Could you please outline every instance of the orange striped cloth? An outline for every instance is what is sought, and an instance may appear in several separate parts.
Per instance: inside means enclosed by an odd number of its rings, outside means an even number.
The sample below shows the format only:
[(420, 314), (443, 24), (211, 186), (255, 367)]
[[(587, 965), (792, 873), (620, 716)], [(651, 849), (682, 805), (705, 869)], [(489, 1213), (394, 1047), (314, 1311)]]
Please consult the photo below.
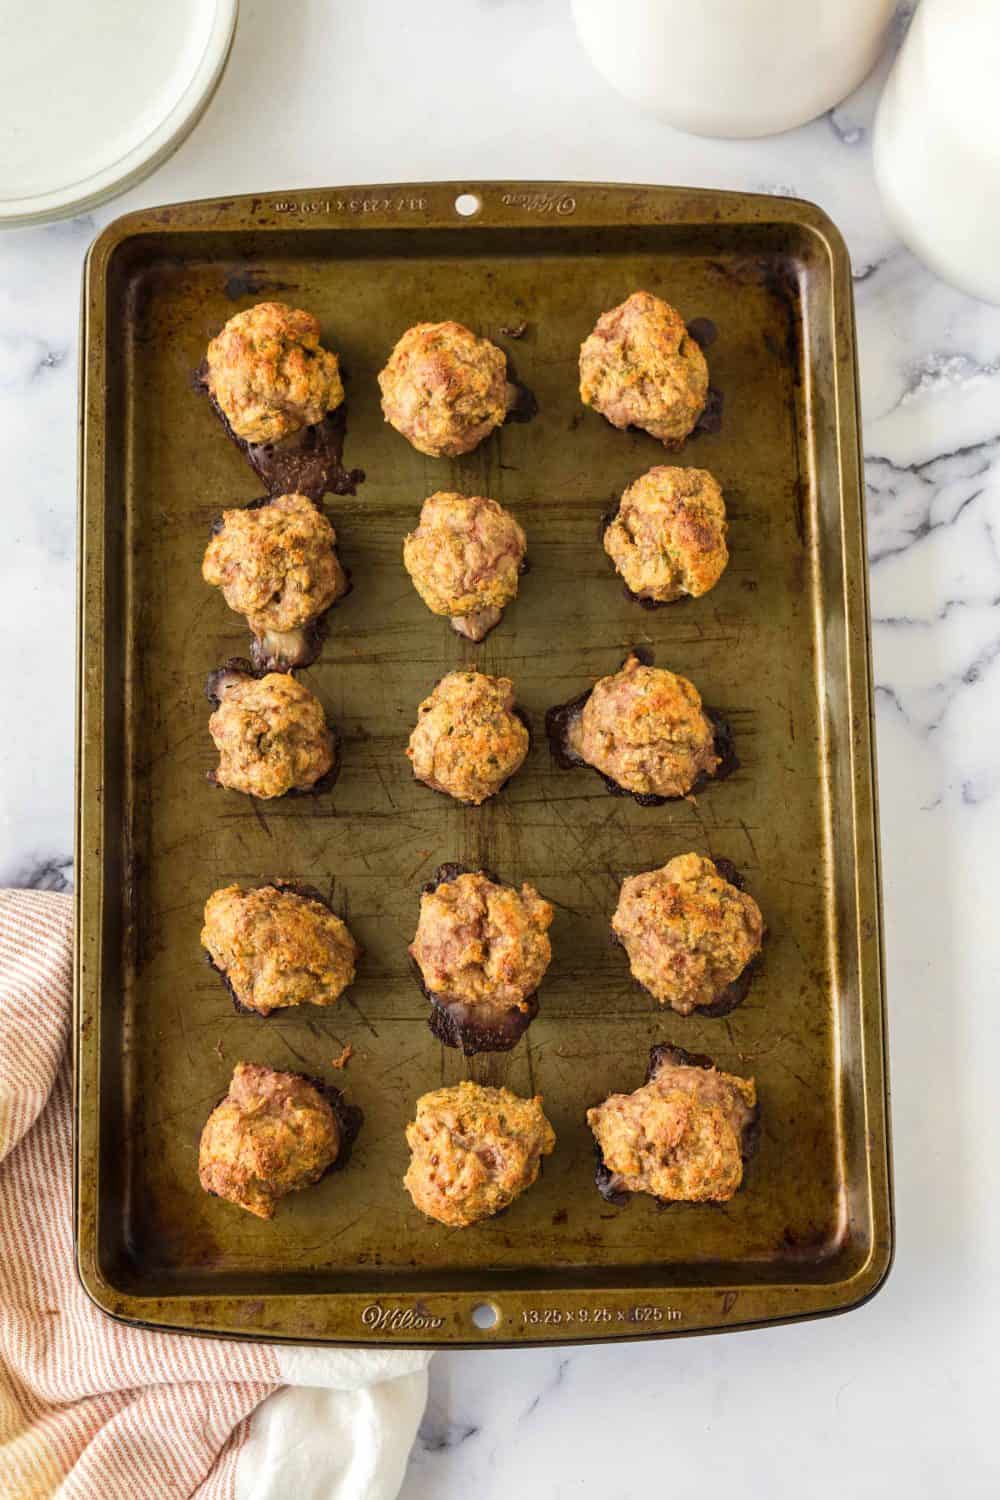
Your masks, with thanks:
[[(279, 1474), (292, 1472), (275, 1455), (274, 1421), (258, 1444), (262, 1464), (277, 1475), (273, 1487), (240, 1480), (240, 1456), (249, 1436), (251, 1415), (283, 1381), (282, 1350), (273, 1346), (196, 1339), (127, 1328), (104, 1316), (88, 1301), (76, 1278), (72, 1241), (70, 1021), (72, 898), (50, 893), (0, 890), (0, 1495), (5, 1500), (182, 1500), (238, 1500), (245, 1494), (291, 1494)], [(408, 1374), (425, 1382), (423, 1355), (372, 1353), (369, 1379), (402, 1385), (394, 1376)], [(396, 1495), (402, 1471), (398, 1454), (392, 1476), (378, 1482), (378, 1461), (365, 1459), (376, 1478), (359, 1489), (332, 1481), (316, 1494)], [(326, 1379), (316, 1367), (297, 1383), (365, 1396), (365, 1365)], [(406, 1429), (402, 1466), (423, 1404), (424, 1385), (413, 1391), (400, 1425)], [(363, 1416), (368, 1429), (379, 1403), (367, 1402)], [(350, 1424), (340, 1412), (338, 1435), (350, 1437)], [(348, 1351), (328, 1351), (343, 1362)]]

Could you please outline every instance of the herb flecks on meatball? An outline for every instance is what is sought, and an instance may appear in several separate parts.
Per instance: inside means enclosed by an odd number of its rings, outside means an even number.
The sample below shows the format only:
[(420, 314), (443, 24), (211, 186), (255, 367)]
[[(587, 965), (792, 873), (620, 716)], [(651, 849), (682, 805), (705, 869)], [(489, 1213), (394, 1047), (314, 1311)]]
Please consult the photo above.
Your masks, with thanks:
[(342, 1132), (333, 1106), (313, 1082), (296, 1073), (279, 1072), (242, 1061), (235, 1068), (227, 1096), (210, 1115), (202, 1132), (199, 1154), (199, 1175), (202, 1188), (261, 1218), (270, 1220), (281, 1197), (315, 1184), (336, 1161), (342, 1146)]
[(438, 491), (423, 503), (418, 527), (404, 539), (403, 563), (423, 601), (433, 613), (450, 617), (454, 630), (472, 640), (479, 642), (499, 622), (503, 608), (515, 598), (526, 549), (525, 533), (512, 515), (493, 499)]
[(465, 1082), (425, 1094), (417, 1100), (416, 1117), (406, 1128), (406, 1138), (413, 1156), (403, 1181), (415, 1206), (427, 1216), (448, 1227), (463, 1228), (502, 1212), (538, 1178), (541, 1157), (554, 1151), (555, 1134), (542, 1109), (541, 1096), (526, 1100), (509, 1091)]
[(281, 886), (267, 885), (247, 891), (236, 884), (213, 892), (206, 903), (201, 941), (215, 966), (225, 978), (239, 1007), (265, 1016), (279, 1009), (304, 1004), (332, 1006), (354, 979), (356, 962), (361, 952), (344, 922), (321, 900)]
[(407, 752), (417, 779), (459, 801), (478, 805), (497, 793), (522, 764), (530, 747), (528, 731), (515, 712), (512, 680), (471, 671), (453, 671), (440, 680), (429, 697), (422, 702)]
[(283, 670), (310, 662), (318, 652), (320, 631), (315, 628), (322, 615), (347, 592), (347, 579), (336, 552), (336, 533), (330, 522), (310, 499), (300, 494), (288, 494), (248, 507), (225, 511), (205, 553), (201, 572), (206, 582), (220, 588), (229, 607), (246, 617), (254, 636), (254, 659), (262, 667)]
[(742, 1184), (744, 1162), (751, 1152), (758, 1111), (754, 1080), (718, 1071), (707, 1059), (692, 1059), (679, 1048), (654, 1047), (647, 1082), (631, 1094), (613, 1094), (586, 1114), (599, 1151), (598, 1185), (605, 1196), (620, 1203), (627, 1193), (648, 1193), (664, 1202), (723, 1202), (732, 1198)]
[(205, 384), (236, 437), (250, 444), (272, 444), (321, 420), (345, 399), (336, 355), (320, 346), (320, 323), (311, 313), (276, 302), (263, 302), (233, 316), (207, 347)]
[[(634, 978), (659, 1002), (682, 1015), (719, 1006), (762, 948), (764, 921), (756, 901), (721, 874), (715, 862), (694, 852), (675, 857), (662, 868), (631, 876), (623, 882), (611, 926), (626, 950)], [(733, 993), (734, 1004), (743, 994)]]
[(708, 369), (702, 350), (689, 334), (681, 314), (668, 303), (646, 291), (636, 291), (620, 305), (602, 314), (580, 351), (580, 400), (596, 409), (617, 429), (632, 426), (644, 429), (670, 449), (680, 446), (692, 431), (705, 406), (708, 393)]
[(238, 670), (224, 669), (210, 678), (211, 691), (218, 706), (209, 721), (209, 730), (221, 760), (210, 778), (223, 787), (267, 800), (293, 791), (310, 791), (335, 765), (336, 739), (315, 696), (291, 675), (271, 672), (259, 678)]
[(556, 749), (561, 744), (571, 763), (590, 765), (616, 786), (642, 798), (673, 798), (687, 795), (701, 778), (712, 776), (722, 761), (715, 749), (715, 727), (704, 712), (699, 693), (690, 681), (665, 669), (645, 665), (631, 654), (617, 673), (600, 679), (582, 702), (549, 712), (549, 731)]
[(514, 389), (508, 385), (506, 356), (493, 342), (477, 336), (461, 323), (447, 321), (440, 323), (419, 323), (404, 332), (378, 377), (385, 419), (420, 452), (432, 457), (454, 457), (471, 451), (505, 420)]
[(726, 511), (721, 489), (708, 470), (659, 465), (640, 477), (624, 492), (617, 512), (604, 533), (604, 548), (633, 596), (657, 603), (667, 603), (685, 595), (699, 597), (716, 585), (728, 561)]
[(516, 1043), (538, 1010), (535, 994), (551, 960), (551, 946), (547, 933), (553, 918), (553, 907), (528, 883), (518, 889), (499, 883), (484, 872), (443, 867), (422, 893), (418, 927), (409, 951), (421, 974), (423, 985), (434, 1006), (431, 1024), (436, 1035), (448, 1045), (461, 1046), (468, 1056), (476, 1052), (506, 1050)]

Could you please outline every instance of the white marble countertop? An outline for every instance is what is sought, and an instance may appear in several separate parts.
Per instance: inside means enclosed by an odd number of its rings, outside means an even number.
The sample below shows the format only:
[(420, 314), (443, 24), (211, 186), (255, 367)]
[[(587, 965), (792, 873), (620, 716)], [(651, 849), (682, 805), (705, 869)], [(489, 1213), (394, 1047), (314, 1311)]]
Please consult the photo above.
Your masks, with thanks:
[(994, 864), (1000, 828), (1000, 314), (943, 286), (895, 242), (882, 217), (871, 177), (868, 131), (882, 73), (831, 115), (787, 136), (748, 144), (698, 141), (641, 116), (606, 89), (576, 47), (565, 0), (445, 0), (419, 7), (392, 0), (354, 6), (245, 0), (235, 51), (220, 93), (192, 137), (154, 177), (113, 206), (49, 228), (0, 234), (0, 424), (6, 541), (0, 552), (5, 647), (0, 667), (6, 713), (0, 772), (0, 881), (61, 889), (71, 878), (76, 449), (76, 342), (81, 259), (97, 228), (125, 209), (177, 199), (299, 186), (445, 178), (568, 178), (678, 183), (797, 194), (818, 201), (842, 227), (854, 257), (867, 463), (891, 1035), (898, 1243), (894, 1273), (873, 1302), (845, 1317), (766, 1331), (615, 1347), (437, 1355), (432, 1367), (432, 1399), (403, 1492), (406, 1500), (637, 1496), (653, 1489), (710, 1496), (734, 1486), (748, 1497), (881, 1497), (890, 1478), (909, 1497), (995, 1494), (999, 1468), (991, 1430), (1000, 1376), (996, 1259), (1000, 1233), (1000, 1185), (993, 1085), (1000, 944)]

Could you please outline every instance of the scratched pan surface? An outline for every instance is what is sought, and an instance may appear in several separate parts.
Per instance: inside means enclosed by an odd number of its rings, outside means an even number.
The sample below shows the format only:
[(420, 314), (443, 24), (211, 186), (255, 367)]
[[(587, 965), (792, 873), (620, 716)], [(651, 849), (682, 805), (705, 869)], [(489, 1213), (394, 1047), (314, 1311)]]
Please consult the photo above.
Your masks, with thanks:
[[(854, 1307), (881, 1284), (892, 1254), (863, 522), (849, 263), (837, 231), (817, 209), (795, 201), (683, 190), (572, 185), (437, 184), (180, 205), (117, 221), (92, 248), (84, 293), (84, 340), (77, 1041), (79, 1265), (89, 1293), (116, 1316), (163, 1327), (300, 1340), (494, 1344), (673, 1334), (783, 1320)], [(213, 516), (261, 487), (190, 381), (209, 338), (233, 312), (272, 295), (313, 310), (347, 371), (347, 463), (368, 473), (356, 496), (327, 500), (355, 589), (334, 614), (322, 658), (303, 675), (343, 734), (343, 772), (333, 792), (263, 804), (211, 787), (205, 673), (248, 643), (241, 622), (200, 579), (200, 561)], [(645, 434), (617, 432), (577, 400), (576, 353), (599, 313), (641, 286), (716, 324), (710, 376), (725, 398), (721, 430), (693, 437), (675, 461), (712, 468), (729, 503), (731, 566), (708, 597), (648, 613), (626, 597), (599, 544), (601, 513), (665, 451)], [(532, 880), (557, 906), (539, 1018), (509, 1058), (468, 1061), (434, 1041), (406, 959), (423, 879), (452, 859), (486, 865), (510, 881)], [(726, 1206), (612, 1208), (596, 1194), (586, 1106), (642, 1082), (649, 1045), (666, 1039), (758, 1079), (764, 1127), (742, 1191)], [(692, 800), (650, 809), (608, 794), (598, 776), (553, 765), (542, 728), (545, 708), (576, 695), (638, 643), (692, 680), (733, 726), (741, 769)], [(691, 849), (732, 859), (763, 909), (771, 936), (747, 1002), (725, 1019), (676, 1018), (634, 986), (608, 931), (620, 878)], [(199, 1191), (198, 1132), (240, 1058), (324, 1076), (364, 1110), (365, 1124), (348, 1169), (285, 1201), (267, 1224)], [(538, 1184), (500, 1218), (458, 1234), (422, 1220), (402, 1189), (405, 1126), (420, 1092), (468, 1075), (542, 1095), (559, 1140)], [(326, 890), (366, 951), (355, 986), (339, 1006), (260, 1019), (237, 1014), (198, 946), (202, 904), (216, 886), (281, 876)], [(423, 458), (382, 422), (375, 377), (398, 335), (413, 321), (454, 317), (498, 341), (539, 409), (457, 462)], [(527, 529), (530, 569), (500, 628), (476, 648), (425, 609), (401, 567), (401, 542), (426, 495), (439, 488), (494, 495)], [(404, 750), (417, 705), (443, 672), (466, 662), (511, 675), (534, 732), (529, 761), (503, 794), (479, 810), (461, 808), (413, 782)], [(480, 213), (464, 219), (453, 208), (459, 190), (479, 194)], [(471, 1314), (487, 1301), (496, 1324), (480, 1330)], [(345, 1073), (330, 1067), (346, 1042), (355, 1052)]]

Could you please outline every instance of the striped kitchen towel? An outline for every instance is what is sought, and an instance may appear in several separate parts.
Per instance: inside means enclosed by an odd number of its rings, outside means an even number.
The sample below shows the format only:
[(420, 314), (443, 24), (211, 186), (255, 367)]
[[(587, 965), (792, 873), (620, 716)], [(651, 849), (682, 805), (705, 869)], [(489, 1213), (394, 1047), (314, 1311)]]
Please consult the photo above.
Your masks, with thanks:
[(426, 1397), (426, 1355), (417, 1351), (308, 1349), (197, 1339), (129, 1328), (113, 1322), (92, 1306), (76, 1279), (72, 1234), (71, 1074), (68, 1053), (71, 998), (72, 904), (68, 895), (0, 890), (0, 1497), (9, 1500), (176, 1500), (193, 1495), (205, 1500), (390, 1500), (397, 1495)]

